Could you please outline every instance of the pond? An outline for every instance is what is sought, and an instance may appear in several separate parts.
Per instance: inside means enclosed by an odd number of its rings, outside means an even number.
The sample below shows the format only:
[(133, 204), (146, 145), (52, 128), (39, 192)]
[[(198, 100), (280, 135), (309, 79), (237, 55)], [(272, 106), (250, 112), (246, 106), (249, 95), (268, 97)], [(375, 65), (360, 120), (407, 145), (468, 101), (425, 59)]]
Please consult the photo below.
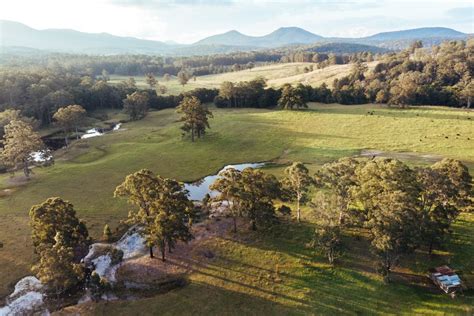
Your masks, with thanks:
[(218, 177), (218, 173), (224, 170), (231, 168), (241, 171), (248, 167), (255, 168), (259, 168), (263, 167), (266, 163), (245, 163), (243, 164), (228, 165), (223, 168), (216, 174), (205, 177), (198, 181), (191, 183), (186, 183), (185, 187), (189, 192), (189, 196), (190, 200), (199, 201), (204, 200), (202, 199), (207, 195), (205, 194), (209, 194), (214, 197), (217, 193), (209, 189), (209, 187)]

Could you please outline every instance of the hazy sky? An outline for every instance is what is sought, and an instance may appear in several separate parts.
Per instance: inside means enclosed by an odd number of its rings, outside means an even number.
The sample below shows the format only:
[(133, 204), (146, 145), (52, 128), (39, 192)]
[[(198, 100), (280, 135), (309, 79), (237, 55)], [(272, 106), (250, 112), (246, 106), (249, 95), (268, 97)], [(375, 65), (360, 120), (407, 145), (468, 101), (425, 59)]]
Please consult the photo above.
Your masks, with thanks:
[(472, 0), (400, 0), (396, 1), (382, 0), (290, 0), (284, 1), (278, 0), (153, 0), (0, 0), (0, 19), (19, 21), (37, 29), (54, 28), (69, 28), (87, 32), (105, 32), (122, 36), (131, 36), (148, 39), (189, 43), (210, 35), (234, 29), (249, 35), (263, 35), (283, 26), (299, 26), (319, 35), (328, 36), (356, 37), (369, 35), (379, 32), (427, 26), (440, 26), (449, 27), (465, 32), (474, 33), (474, 5)]

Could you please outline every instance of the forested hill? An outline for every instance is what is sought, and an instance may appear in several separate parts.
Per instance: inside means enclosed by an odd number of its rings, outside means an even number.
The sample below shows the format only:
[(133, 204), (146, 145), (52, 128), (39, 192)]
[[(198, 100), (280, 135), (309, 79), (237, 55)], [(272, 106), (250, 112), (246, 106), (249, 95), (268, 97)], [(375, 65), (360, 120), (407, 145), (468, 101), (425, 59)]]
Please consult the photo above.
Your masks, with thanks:
[(426, 46), (437, 44), (444, 40), (466, 39), (468, 35), (451, 29), (438, 27), (407, 30), (381, 33), (362, 38), (327, 38), (297, 27), (282, 27), (264, 36), (251, 36), (243, 34), (235, 30), (205, 38), (189, 45), (140, 39), (131, 37), (122, 37), (104, 33), (86, 33), (68, 29), (52, 29), (38, 30), (17, 22), (9, 21), (0, 21), (0, 52), (7, 52), (16, 51), (33, 53), (35, 49), (47, 51), (75, 53), (110, 55), (115, 54), (147, 54), (170, 55), (202, 55), (279, 48), (291, 45), (309, 45), (334, 43), (345, 44), (344, 48), (350, 50), (343, 53), (350, 53), (354, 52), (350, 45), (368, 45), (392, 49), (403, 49), (409, 46), (413, 40), (422, 40)]
[(266, 47), (276, 47), (294, 44), (307, 44), (316, 42), (323, 39), (323, 37), (312, 33), (300, 28), (294, 27), (284, 27), (278, 29), (271, 33), (263, 36), (251, 36), (245, 35), (235, 30), (220, 34), (208, 37), (199, 41), (194, 44), (201, 45), (234, 45), (243, 46)]

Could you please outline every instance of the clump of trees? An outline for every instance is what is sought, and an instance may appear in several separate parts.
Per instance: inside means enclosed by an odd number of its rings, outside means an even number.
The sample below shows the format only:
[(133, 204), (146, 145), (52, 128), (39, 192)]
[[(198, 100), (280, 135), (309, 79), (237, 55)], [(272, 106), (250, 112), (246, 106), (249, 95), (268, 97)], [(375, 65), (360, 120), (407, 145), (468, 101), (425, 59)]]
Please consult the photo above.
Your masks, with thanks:
[(48, 290), (58, 295), (63, 293), (79, 285), (84, 279), (85, 272), (80, 260), (84, 255), (90, 242), (87, 229), (84, 223), (77, 218), (72, 204), (59, 198), (50, 198), (40, 204), (33, 206), (29, 212), (33, 243), (35, 250), (39, 257), (39, 262), (32, 269), (43, 284), (47, 285)]
[(191, 78), (192, 77), (192, 73), (188, 70), (187, 69), (183, 69), (177, 74), (177, 78), (180, 84), (184, 87), (188, 82)]
[(123, 108), (125, 113), (129, 115), (131, 121), (142, 119), (147, 115), (149, 100), (148, 93), (136, 91), (131, 94), (128, 94), (123, 101)]
[(217, 107), (250, 107), (263, 108), (274, 107), (280, 97), (280, 90), (266, 87), (266, 80), (262, 77), (249, 81), (235, 83), (229, 82), (223, 82), (220, 87), (219, 94), (215, 97), (214, 102)]
[(65, 135), (65, 143), (68, 147), (68, 133), (75, 131), (76, 136), (77, 140), (79, 137), (78, 130), (79, 126), (83, 123), (87, 113), (83, 107), (79, 105), (68, 105), (70, 106), (63, 107), (57, 110), (57, 111), (53, 116), (53, 118), (62, 129)]
[(196, 135), (200, 139), (205, 133), (206, 129), (210, 127), (208, 119), (213, 117), (212, 113), (207, 107), (203, 106), (198, 98), (194, 96), (188, 97), (187, 95), (180, 103), (177, 109), (177, 113), (182, 114), (182, 115), (179, 121), (184, 122), (183, 126), (180, 128), (185, 132), (191, 134), (191, 139), (193, 143)]
[(430, 50), (424, 50), (419, 43), (399, 53), (386, 55), (375, 67), (373, 71), (361, 73), (365, 68), (359, 62), (359, 68), (354, 68), (351, 74), (334, 82), (333, 96), (334, 100), (340, 103), (361, 103), (372, 102), (394, 104), (402, 107), (412, 104), (448, 105), (453, 106), (470, 106), (473, 94), (472, 78), (474, 70), (470, 60), (474, 43), (471, 39), (467, 41), (457, 41), (443, 42), (440, 46), (435, 46)]
[(132, 224), (138, 224), (140, 227), (140, 232), (144, 237), (149, 248), (150, 257), (153, 258), (153, 247), (158, 246), (161, 253), (162, 260), (165, 261), (165, 253), (167, 247), (170, 254), (178, 241), (189, 242), (193, 237), (190, 231), (191, 220), (193, 216), (194, 206), (187, 196), (187, 192), (182, 184), (172, 179), (163, 178), (155, 175), (149, 170), (144, 169), (127, 176), (122, 184), (117, 187), (114, 194), (117, 197), (126, 197), (129, 203), (136, 207), (129, 212), (127, 223)]
[(292, 87), (290, 84), (285, 84), (282, 88), (281, 96), (278, 102), (279, 107), (286, 110), (292, 110), (295, 108), (298, 110), (302, 108), (307, 108), (308, 106), (303, 96), (302, 91), (297, 88)]
[(227, 207), (230, 215), (233, 219), (234, 226), (233, 231), (237, 232), (237, 218), (243, 218), (249, 220), (252, 230), (256, 230), (259, 228), (266, 228), (276, 221), (275, 210), (273, 200), (280, 196), (280, 185), (277, 179), (273, 176), (252, 168), (247, 168), (242, 171), (233, 168), (229, 168), (220, 172), (218, 178), (209, 188), (218, 192), (218, 195), (211, 200)]
[(377, 158), (370, 160), (357, 160), (350, 158), (344, 158), (338, 161), (324, 165), (316, 174), (315, 181), (318, 187), (324, 188), (326, 197), (318, 197), (312, 205), (321, 220), (318, 223), (313, 244), (326, 253), (331, 262), (334, 258), (335, 250), (340, 249), (340, 236), (350, 220), (351, 223), (365, 228), (369, 231), (372, 249), (379, 259), (378, 264), (379, 271), (389, 280), (392, 269), (399, 261), (400, 257), (420, 248), (426, 248), (430, 254), (434, 246), (439, 246), (448, 234), (450, 226), (461, 210), (469, 204), (472, 198), (472, 179), (466, 166), (457, 160), (444, 159), (430, 167), (412, 169), (398, 160), (382, 158)]
[(4, 127), (3, 148), (0, 154), (3, 164), (11, 168), (13, 172), (19, 169), (23, 170), (25, 176), (28, 180), (31, 172), (30, 167), (33, 160), (32, 154), (44, 148), (44, 145), (39, 134), (34, 131), (31, 125), (21, 120), (12, 120), (9, 124)]

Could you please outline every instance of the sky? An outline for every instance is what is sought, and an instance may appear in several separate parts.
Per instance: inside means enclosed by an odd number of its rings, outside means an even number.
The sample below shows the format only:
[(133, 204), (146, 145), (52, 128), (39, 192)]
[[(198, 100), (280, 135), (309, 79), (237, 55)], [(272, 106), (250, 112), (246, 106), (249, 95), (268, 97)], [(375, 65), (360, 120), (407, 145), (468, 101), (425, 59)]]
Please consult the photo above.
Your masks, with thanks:
[(206, 0), (0, 0), (0, 20), (8, 20), (20, 22), (37, 29), (64, 28), (93, 33), (104, 32), (120, 36), (131, 36), (145, 39), (186, 43), (191, 43), (208, 36), (232, 30), (237, 30), (248, 35), (260, 36), (271, 32), (280, 27), (297, 26), (322, 36), (355, 37), (367, 36), (380, 32), (422, 27), (435, 26), (449, 27), (467, 33), (474, 33), (474, 0), (334, 0)]

